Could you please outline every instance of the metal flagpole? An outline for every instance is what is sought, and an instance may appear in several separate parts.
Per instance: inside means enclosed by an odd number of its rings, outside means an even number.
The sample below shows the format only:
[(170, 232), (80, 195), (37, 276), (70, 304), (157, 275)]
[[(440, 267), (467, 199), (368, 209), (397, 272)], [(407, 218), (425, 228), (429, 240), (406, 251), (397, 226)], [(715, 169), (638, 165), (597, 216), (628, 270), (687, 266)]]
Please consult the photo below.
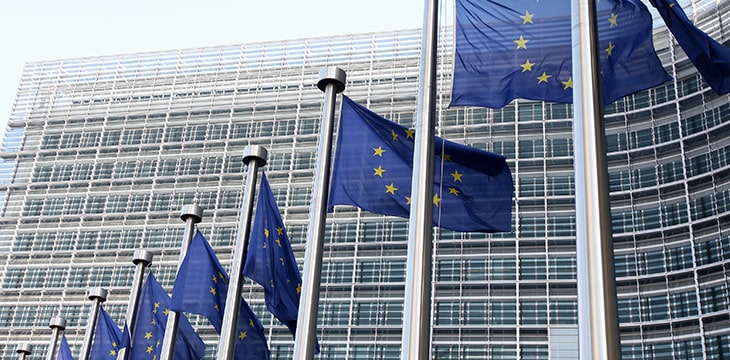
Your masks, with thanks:
[(51, 336), (45, 359), (48, 360), (54, 360), (56, 356), (56, 346), (61, 332), (65, 330), (66, 324), (66, 320), (62, 317), (53, 317), (50, 321), (49, 326), (52, 330)]
[[(133, 332), (136, 326), (137, 306), (139, 300), (144, 274), (145, 268), (152, 263), (153, 255), (148, 251), (141, 249), (135, 251), (132, 261), (136, 266), (133, 282), (131, 290), (126, 319), (127, 328), (129, 332), (130, 346), (133, 338)], [(119, 359), (127, 360), (129, 356), (128, 348), (124, 348), (119, 350)]]
[(230, 360), (234, 358), (235, 342), (238, 334), (236, 334), (241, 301), (240, 301), (244, 280), (242, 273), (248, 249), (254, 197), (258, 175), (258, 168), (266, 164), (267, 150), (259, 145), (249, 145), (244, 149), (243, 162), (248, 166), (238, 231), (238, 237), (235, 244), (231, 269), (229, 274), (230, 278), (218, 348), (217, 360)]
[(438, 0), (426, 0), (425, 5), (420, 65), (416, 130), (414, 149), (411, 202), (406, 270), (406, 276), (401, 359), (417, 360), (430, 358), (431, 282), (433, 227), (434, 154), (436, 77), (436, 61), (438, 30)]
[(600, 76), (600, 66), (597, 47), (597, 27), (595, 2), (588, 0), (572, 0), (572, 40), (574, 112), (576, 234), (579, 349), (581, 359), (620, 359), (620, 347), (614, 267), (608, 178)]
[(29, 343), (21, 343), (17, 345), (16, 349), (16, 353), (18, 353), (18, 359), (21, 360), (25, 360), (28, 355), (29, 357), (32, 353), (32, 345)]
[[(178, 271), (180, 265), (184, 259), (188, 248), (192, 240), (194, 231), (194, 225), (198, 223), (202, 220), (203, 210), (199, 205), (192, 204), (182, 206), (180, 218), (185, 222), (185, 226), (178, 263)], [(175, 345), (180, 319), (180, 314), (175, 311), (170, 311), (168, 315), (160, 358), (164, 360), (172, 360), (174, 357)]]
[(312, 359), (314, 356), (316, 336), (316, 323), (319, 299), (320, 282), (323, 250), (323, 241), (328, 201), (330, 179), (335, 106), (337, 94), (345, 90), (346, 80), (346, 73), (338, 67), (329, 67), (321, 70), (319, 75), (318, 88), (324, 92), (324, 102), (320, 130), (319, 143), (312, 201), (305, 253), (302, 289), (298, 314), (297, 327), (295, 339), (294, 354), (294, 359)]
[(88, 299), (93, 301), (91, 311), (90, 311), (81, 351), (79, 359), (82, 360), (89, 360), (89, 353), (91, 348), (93, 337), (97, 323), (100, 306), (106, 300), (108, 293), (106, 289), (95, 287), (89, 290)]

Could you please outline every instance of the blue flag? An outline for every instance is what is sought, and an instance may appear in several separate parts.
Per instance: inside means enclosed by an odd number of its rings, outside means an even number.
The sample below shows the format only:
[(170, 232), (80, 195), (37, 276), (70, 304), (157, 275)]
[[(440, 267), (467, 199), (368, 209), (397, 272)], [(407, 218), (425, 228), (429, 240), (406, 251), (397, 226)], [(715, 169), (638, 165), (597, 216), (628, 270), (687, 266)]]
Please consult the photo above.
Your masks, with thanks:
[[(203, 315), (209, 319), (219, 334), (221, 332), (223, 316), (225, 308), (229, 278), (210, 245), (200, 232), (196, 231), (179, 270), (174, 286), (170, 308), (175, 311), (183, 311)], [(239, 313), (237, 335), (234, 358), (238, 360), (248, 360), (269, 359), (270, 353), (266, 339), (263, 326), (242, 297)]]
[(100, 306), (97, 323), (90, 355), (90, 359), (99, 360), (105, 359), (116, 360), (120, 349), (128, 346), (129, 342), (127, 334), (122, 332), (104, 309)]
[(657, 10), (683, 50), (705, 80), (716, 93), (720, 95), (730, 93), (730, 49), (724, 46), (711, 38), (705, 33), (693, 25), (678, 3), (672, 0), (649, 0)]
[(70, 347), (64, 334), (62, 337), (60, 345), (57, 356), (57, 360), (74, 360), (71, 352)]
[(266, 305), (270, 312), (295, 334), (302, 280), (278, 207), (265, 174), (262, 176), (254, 222), (252, 227), (248, 253), (245, 263), (243, 274), (260, 284), (264, 288)]
[[(344, 96), (330, 191), (330, 209), (335, 205), (354, 205), (370, 212), (408, 218), (410, 209), (412, 166), (415, 131), (385, 119)], [(503, 156), (447, 141), (437, 137), (435, 143), (435, 180), (433, 200), (435, 226), (457, 231), (506, 232), (511, 231), (511, 211), (513, 192), (512, 176)]]
[(170, 307), (174, 311), (182, 311), (206, 316), (211, 322), (217, 332), (221, 332), (224, 307), (227, 289), (227, 278), (224, 270), (213, 250), (200, 231), (196, 231), (183, 261), (180, 266), (174, 285)]
[[(455, 58), (451, 105), (500, 108), (517, 98), (564, 103), (573, 103), (571, 27), (571, 3), (566, 1), (505, 0), (456, 0)], [(670, 79), (657, 57), (652, 43), (652, 18), (646, 7), (638, 0), (602, 0), (597, 2), (598, 35), (604, 104), (608, 104), (622, 97), (660, 84)]]
[[(169, 308), (170, 298), (151, 272), (150, 272), (142, 290), (138, 306), (136, 326), (133, 335), (134, 339), (131, 348), (130, 359), (137, 360), (154, 360), (160, 358)], [(176, 360), (200, 359), (204, 356), (205, 345), (185, 316), (181, 314), (174, 356)]]

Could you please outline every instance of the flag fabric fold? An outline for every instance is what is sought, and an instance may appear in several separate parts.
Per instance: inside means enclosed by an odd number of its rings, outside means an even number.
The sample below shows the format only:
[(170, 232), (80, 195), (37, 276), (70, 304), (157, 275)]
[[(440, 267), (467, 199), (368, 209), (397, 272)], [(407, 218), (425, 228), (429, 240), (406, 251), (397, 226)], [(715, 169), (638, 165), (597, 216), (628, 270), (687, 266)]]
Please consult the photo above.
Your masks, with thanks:
[(243, 274), (258, 283), (264, 288), (266, 305), (270, 312), (286, 326), (294, 336), (295, 334), (302, 280), (278, 207), (265, 174), (262, 174), (254, 222), (252, 227), (248, 253), (243, 270)]
[[(415, 131), (388, 120), (343, 96), (341, 115), (330, 191), (329, 210), (335, 205), (352, 205), (374, 213), (408, 218), (409, 214)], [(505, 158), (500, 155), (451, 142), (437, 137), (435, 141), (434, 188), (433, 204), (434, 208), (434, 225), (456, 231), (503, 232), (511, 231), (511, 211), (513, 192), (513, 180)]]
[[(223, 316), (225, 308), (229, 278), (212, 248), (201, 232), (196, 230), (182, 263), (178, 270), (178, 274), (174, 285), (170, 309), (179, 312), (188, 312), (205, 316), (210, 320), (217, 332), (221, 332)], [(245, 300), (241, 298), (236, 336), (236, 342), (234, 356), (235, 360), (258, 360), (270, 358), (270, 353), (264, 333), (265, 329)]]
[(122, 332), (104, 309), (103, 307), (99, 307), (99, 313), (91, 350), (89, 358), (94, 360), (109, 359), (116, 359), (120, 349), (127, 347), (130, 343), (126, 333)]
[[(517, 98), (564, 103), (573, 103), (571, 20), (571, 5), (569, 1), (554, 2), (527, 0), (456, 0), (456, 8), (454, 69), (451, 106), (478, 106), (500, 108)], [(654, 50), (652, 35), (652, 18), (647, 8), (638, 0), (603, 0), (597, 2), (598, 45), (601, 68), (603, 103), (609, 104), (620, 98), (645, 89), (653, 87), (670, 80)]]
[(673, 0), (650, 0), (651, 4), (656, 8), (674, 37), (703, 78), (718, 95), (730, 93), (730, 49), (714, 40), (694, 25), (677, 2)]
[(217, 332), (221, 332), (223, 313), (227, 289), (227, 278), (224, 270), (213, 250), (201, 232), (196, 230), (183, 261), (178, 270), (172, 293), (172, 298), (170, 306), (171, 310), (188, 312), (205, 316), (210, 320)]
[[(264, 289), (266, 306), (269, 311), (287, 327), (292, 335), (296, 336), (297, 320), (302, 280), (291, 245), (274, 196), (267, 178), (264, 172), (261, 179), (255, 216), (252, 228), (248, 251), (243, 270), (243, 274), (261, 285)], [(319, 342), (315, 338), (315, 354), (319, 354)]]
[[(170, 298), (152, 273), (150, 271), (143, 287), (138, 306), (136, 326), (133, 335), (133, 340), (129, 359), (160, 359), (165, 329), (170, 308)], [(174, 355), (175, 360), (200, 360), (204, 356), (205, 345), (185, 316), (181, 313)]]
[(61, 341), (57, 355), (57, 360), (74, 360), (71, 352), (70, 347), (66, 338), (65, 335), (62, 335)]

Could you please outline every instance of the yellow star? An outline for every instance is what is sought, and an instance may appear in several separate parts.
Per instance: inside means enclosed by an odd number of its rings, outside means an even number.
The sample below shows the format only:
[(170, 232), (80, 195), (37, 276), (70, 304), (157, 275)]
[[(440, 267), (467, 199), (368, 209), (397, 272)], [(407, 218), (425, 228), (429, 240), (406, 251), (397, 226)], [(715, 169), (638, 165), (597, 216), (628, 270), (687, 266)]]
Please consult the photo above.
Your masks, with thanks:
[(157, 309), (160, 305), (160, 303), (158, 302), (156, 303), (154, 303), (153, 313), (156, 313), (157, 311)]
[(443, 161), (452, 161), (451, 155), (449, 154), (444, 153), (443, 156)]
[(610, 27), (618, 26), (617, 25), (617, 15), (613, 13), (610, 14), (612, 15), (608, 18), (609, 24), (610, 22)]
[(438, 206), (441, 200), (442, 199), (438, 197), (438, 194), (434, 194), (433, 199), (433, 204), (436, 206)]
[(412, 139), (414, 138), (415, 130), (413, 129), (407, 129), (405, 130), (406, 134), (406, 137), (410, 139)]
[(211, 287), (210, 288), (210, 293), (214, 295), (217, 295), (217, 292), (215, 288)]
[(562, 83), (564, 86), (564, 90), (566, 90), (570, 88), (573, 88), (573, 82), (572, 77), (568, 77), (570, 78), (566, 81), (563, 81)]
[(672, 3), (668, 5), (670, 6), (668, 7), (673, 8), (675, 5), (675, 3)]
[(254, 327), (254, 323), (252, 319), (249, 319), (249, 325), (252, 327)]
[(115, 348), (118, 346), (116, 342), (114, 340), (111, 345)]
[(386, 193), (392, 193), (390, 194), (394, 195), (396, 190), (398, 190), (399, 189), (395, 187), (393, 183), (390, 183), (392, 184), (386, 186)]
[(374, 152), (373, 156), (378, 156), (382, 157), (382, 154), (387, 151), (381, 147), (383, 146), (378, 146), (377, 148), (373, 148)]
[(116, 356), (117, 354), (116, 350), (112, 349), (111, 351), (110, 349), (110, 356)]
[(298, 284), (296, 288), (297, 295), (298, 294), (300, 294), (302, 289), (302, 288), (301, 284)]
[(150, 352), (151, 354), (153, 350), (154, 350), (152, 346), (148, 346), (146, 350), (146, 351), (149, 355)]
[(152, 325), (156, 325), (156, 322), (153, 318), (150, 323)]
[(281, 249), (282, 245), (281, 247), (281, 241), (280, 239), (276, 239), (277, 246), (278, 245)]
[(521, 34), (520, 37), (518, 40), (514, 40), (514, 41), (517, 45), (516, 50), (522, 48), (527, 49), (526, 46), (526, 45), (529, 40), (524, 39), (524, 38)]
[(454, 195), (457, 196), (458, 196), (459, 192), (459, 190), (455, 188), (451, 187), (449, 189), (449, 193)]
[(165, 309), (163, 313), (164, 313), (165, 316), (168, 316), (170, 312), (170, 309)]
[(282, 234), (283, 236), (284, 229), (281, 227), (277, 227), (277, 234), (281, 236)]
[(217, 283), (217, 277), (216, 275), (212, 275), (212, 281), (215, 283)]
[(411, 197), (407, 196), (406, 199), (407, 206), (408, 205), (412, 204), (411, 203)]
[(264, 231), (265, 238), (266, 237), (270, 236), (269, 235), (269, 230), (265, 228)]
[(534, 14), (530, 14), (529, 11), (526, 10), (525, 15), (521, 16), (520, 16), (523, 20), (523, 24), (532, 23), (533, 23), (533, 18)]
[(282, 265), (283, 267), (285, 264), (284, 259), (281, 257), (278, 258)]
[(459, 182), (463, 181), (461, 179), (463, 175), (464, 174), (459, 173), (458, 170), (455, 170), (454, 173), (450, 174), (453, 178), (454, 182)]
[(393, 141), (397, 141), (398, 139), (398, 134), (393, 130), (391, 130), (391, 136)]
[(240, 340), (244, 340), (247, 336), (247, 332), (245, 331), (241, 332), (240, 333), (239, 338)]
[(532, 71), (532, 68), (535, 63), (530, 62), (529, 58), (525, 63), (520, 65), (522, 68), (522, 72), (531, 71)]
[(216, 311), (220, 311), (219, 306), (217, 303), (215, 305), (214, 303), (214, 308)]
[(386, 170), (382, 168), (383, 167), (379, 165), (378, 168), (373, 169), (375, 173), (374, 172), (374, 176), (380, 176), (382, 178), (383, 173), (386, 171)]
[(152, 333), (150, 332), (146, 332), (144, 338), (148, 340), (152, 337)]
[(552, 77), (552, 75), (547, 75), (546, 72), (543, 72), (543, 74), (536, 78), (539, 80), (538, 83), (539, 84), (544, 82), (547, 83), (548, 79)]
[(615, 46), (612, 42), (609, 42), (609, 44), (608, 48), (605, 49), (606, 52), (609, 57), (612, 55), (612, 51), (614, 50)]

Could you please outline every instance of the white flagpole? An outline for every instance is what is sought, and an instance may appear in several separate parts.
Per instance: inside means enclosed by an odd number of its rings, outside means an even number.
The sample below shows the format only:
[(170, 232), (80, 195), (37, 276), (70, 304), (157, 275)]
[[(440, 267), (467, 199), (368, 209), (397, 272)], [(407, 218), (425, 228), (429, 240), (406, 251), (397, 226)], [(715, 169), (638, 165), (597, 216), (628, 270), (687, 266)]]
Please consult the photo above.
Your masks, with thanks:
[(600, 65), (597, 55), (597, 27), (595, 2), (591, 0), (572, 0), (572, 31), (573, 65), (575, 181), (577, 276), (579, 339), (580, 359), (620, 359), (620, 340), (618, 323), (608, 179), (601, 90)]
[(48, 360), (54, 360), (56, 356), (56, 346), (61, 333), (65, 330), (66, 322), (64, 318), (56, 316), (50, 319), (49, 327), (53, 330), (51, 336), (45, 359)]
[(436, 85), (436, 62), (438, 30), (438, 0), (425, 0), (420, 67), (416, 131), (414, 151), (410, 216), (406, 271), (403, 330), (401, 359), (417, 360), (430, 358), (431, 312), (431, 280), (433, 228), (434, 147), (435, 123)]
[(324, 91), (324, 103), (320, 128), (320, 140), (319, 144), (312, 202), (307, 237), (307, 246), (305, 252), (302, 291), (301, 291), (294, 350), (294, 359), (305, 360), (313, 359), (316, 336), (316, 323), (319, 300), (319, 295), (323, 248), (323, 242), (329, 191), (335, 106), (337, 94), (345, 89), (346, 75), (344, 71), (336, 67), (331, 67), (320, 70), (318, 85), (320, 90)]
[(238, 231), (238, 238), (234, 247), (232, 267), (229, 274), (230, 278), (222, 324), (221, 335), (219, 341), (217, 355), (217, 360), (230, 360), (234, 358), (235, 345), (241, 295), (243, 287), (244, 278), (242, 273), (245, 263), (250, 235), (254, 196), (258, 175), (258, 167), (266, 165), (267, 149), (257, 145), (249, 145), (244, 150), (243, 162), (248, 165), (244, 189), (243, 200)]
[(98, 316), (101, 304), (106, 300), (108, 293), (106, 289), (95, 287), (89, 290), (88, 300), (92, 300), (92, 307), (90, 311), (83, 343), (79, 359), (82, 360), (89, 360), (91, 346), (98, 319)]
[[(178, 270), (185, 257), (188, 248), (192, 240), (194, 229), (194, 224), (199, 223), (202, 219), (203, 210), (200, 206), (193, 204), (182, 206), (180, 218), (185, 222), (185, 226), (178, 263)], [(180, 319), (180, 314), (175, 311), (170, 311), (168, 315), (162, 347), (160, 355), (161, 359), (166, 360), (172, 360), (174, 357), (175, 347)]]
[(131, 289), (130, 298), (127, 311), (126, 323), (130, 340), (130, 347), (120, 349), (118, 358), (122, 360), (127, 360), (129, 356), (129, 351), (131, 348), (135, 327), (136, 329), (137, 307), (142, 289), (145, 268), (149, 266), (152, 262), (153, 256), (151, 252), (141, 249), (139, 249), (134, 252), (132, 263), (136, 265), (133, 283)]
[(19, 343), (16, 348), (16, 352), (18, 355), (18, 359), (20, 360), (24, 360), (32, 354), (32, 345), (29, 343)]

